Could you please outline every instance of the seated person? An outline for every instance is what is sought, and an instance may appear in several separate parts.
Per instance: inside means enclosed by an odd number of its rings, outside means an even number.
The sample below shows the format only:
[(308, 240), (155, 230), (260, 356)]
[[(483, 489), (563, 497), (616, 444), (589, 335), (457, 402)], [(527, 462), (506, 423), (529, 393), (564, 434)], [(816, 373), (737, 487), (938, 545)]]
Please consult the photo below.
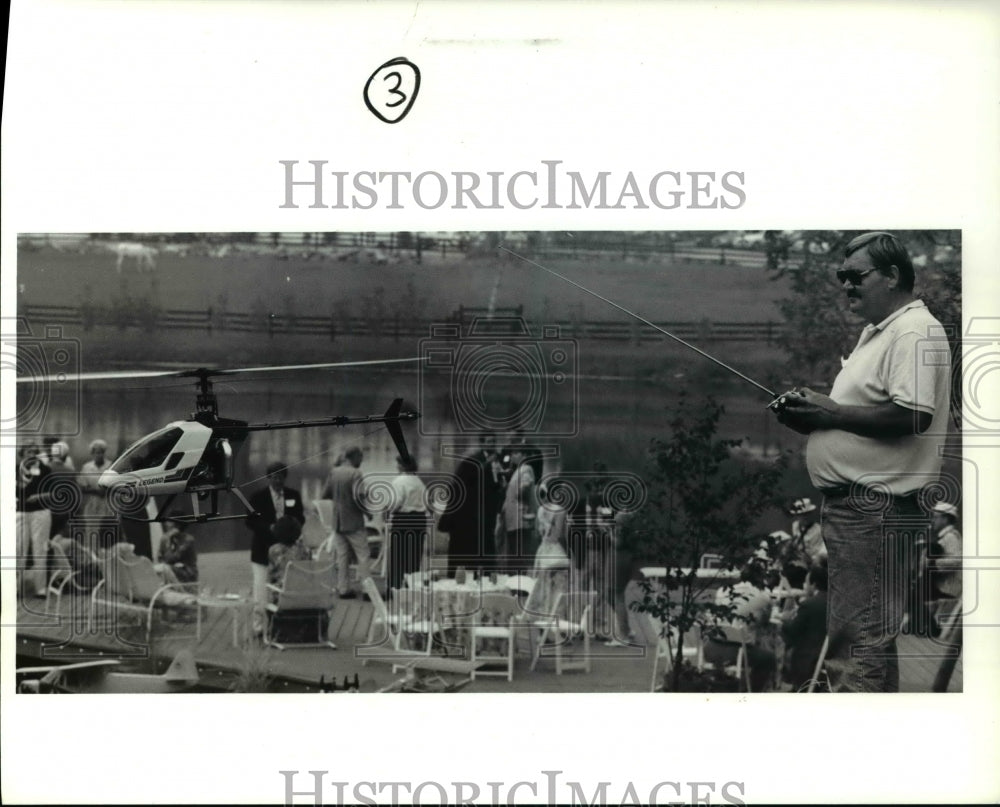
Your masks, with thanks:
[(822, 564), (809, 570), (805, 583), (805, 596), (794, 613), (783, 618), (781, 632), (786, 646), (785, 663), (785, 681), (792, 686), (793, 692), (801, 689), (812, 677), (826, 634), (827, 602), (827, 568)]
[(290, 562), (298, 560), (312, 560), (312, 551), (302, 539), (302, 526), (296, 518), (289, 516), (281, 516), (270, 529), (276, 541), (268, 550), (269, 565), (268, 570), (268, 583), (279, 586), (283, 583), (286, 568)]
[(102, 560), (112, 557), (116, 557), (128, 563), (134, 563), (137, 557), (135, 553), (135, 544), (125, 541), (119, 541), (99, 550), (99, 558)]
[(962, 592), (962, 537), (956, 526), (958, 512), (956, 506), (946, 502), (940, 502), (932, 509), (932, 528), (935, 534), (929, 555), (929, 566), (931, 573), (932, 593), (935, 598), (954, 599), (960, 597)]
[(804, 587), (808, 571), (807, 567), (801, 565), (796, 561), (786, 563), (783, 568), (778, 585), (770, 591), (770, 595), (780, 608), (783, 616), (788, 615), (793, 616), (799, 601), (805, 594)]
[(197, 555), (193, 536), (181, 530), (181, 524), (167, 517), (163, 522), (164, 530), (157, 552), (157, 563), (153, 564), (156, 571), (166, 583), (193, 583), (198, 581)]
[(742, 571), (740, 581), (729, 588), (720, 588), (716, 597), (716, 605), (732, 605), (732, 621), (720, 623), (724, 637), (710, 637), (705, 644), (705, 659), (713, 664), (722, 665), (734, 664), (740, 645), (739, 638), (741, 634), (745, 637), (747, 662), (749, 667), (751, 691), (758, 692), (771, 688), (777, 666), (776, 637), (771, 622), (772, 599), (765, 591), (768, 561), (758, 558), (752, 558)]
[(78, 589), (90, 590), (100, 581), (102, 574), (98, 559), (89, 552), (79, 540), (58, 535), (52, 540), (60, 546), (68, 561), (71, 569), (75, 573), (74, 584)]

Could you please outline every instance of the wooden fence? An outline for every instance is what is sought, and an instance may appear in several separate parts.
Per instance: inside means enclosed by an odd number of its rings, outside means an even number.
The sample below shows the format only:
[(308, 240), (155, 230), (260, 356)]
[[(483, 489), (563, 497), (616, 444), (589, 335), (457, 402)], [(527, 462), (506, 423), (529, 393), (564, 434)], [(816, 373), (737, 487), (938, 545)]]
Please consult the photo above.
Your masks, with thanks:
[[(430, 322), (399, 315), (379, 318), (295, 315), (272, 312), (233, 312), (211, 307), (189, 310), (144, 308), (132, 312), (117, 307), (34, 305), (26, 305), (18, 314), (39, 325), (63, 325), (82, 326), (86, 331), (95, 327), (145, 330), (152, 333), (162, 329), (196, 330), (206, 333), (266, 333), (270, 336), (295, 335), (320, 337), (333, 341), (343, 336), (387, 337), (399, 340), (431, 337)], [(683, 339), (697, 341), (773, 342), (784, 337), (785, 324), (777, 321), (757, 322), (719, 322), (703, 321), (657, 322), (658, 326)], [(623, 318), (619, 320), (568, 320), (543, 323), (547, 326), (557, 326), (561, 337), (628, 342), (655, 342), (668, 338), (640, 323)], [(487, 314), (484, 309), (462, 307), (444, 321), (459, 324), (462, 335), (467, 335), (472, 321)], [(517, 317), (522, 311), (518, 308), (493, 311), (492, 316)], [(538, 336), (541, 323), (527, 322), (531, 335)]]

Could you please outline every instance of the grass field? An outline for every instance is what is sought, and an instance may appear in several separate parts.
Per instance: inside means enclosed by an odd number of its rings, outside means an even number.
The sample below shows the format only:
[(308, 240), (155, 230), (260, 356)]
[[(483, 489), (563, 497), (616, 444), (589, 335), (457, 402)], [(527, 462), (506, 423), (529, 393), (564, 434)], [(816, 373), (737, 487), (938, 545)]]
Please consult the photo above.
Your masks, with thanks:
[[(194, 309), (223, 305), (234, 311), (250, 311), (261, 305), (270, 310), (325, 316), (345, 308), (357, 314), (366, 305), (381, 304), (385, 310), (416, 310), (431, 318), (445, 316), (461, 306), (486, 306), (492, 298), (496, 306), (523, 306), (527, 317), (532, 320), (581, 318), (615, 320), (626, 315), (518, 259), (467, 259), (457, 254), (442, 260), (438, 253), (426, 252), (420, 266), (407, 260), (387, 265), (236, 254), (220, 258), (160, 254), (154, 274), (139, 274), (128, 261), (121, 276), (116, 272), (114, 255), (104, 252), (43, 249), (19, 251), (18, 260), (19, 303), (73, 305), (86, 298), (107, 302), (123, 294), (154, 297), (161, 308)], [(665, 257), (620, 259), (612, 255), (597, 259), (555, 259), (544, 264), (653, 321), (764, 321), (781, 319), (774, 301), (788, 293), (783, 283), (769, 281), (764, 270), (703, 262), (672, 261)]]

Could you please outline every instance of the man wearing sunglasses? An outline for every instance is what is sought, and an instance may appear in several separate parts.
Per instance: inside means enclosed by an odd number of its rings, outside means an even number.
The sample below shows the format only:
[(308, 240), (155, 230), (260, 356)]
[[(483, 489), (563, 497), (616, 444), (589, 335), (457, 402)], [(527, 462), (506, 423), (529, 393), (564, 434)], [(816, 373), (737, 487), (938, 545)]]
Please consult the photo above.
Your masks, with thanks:
[(914, 268), (906, 249), (895, 235), (875, 231), (854, 238), (846, 247), (844, 264), (837, 274), (851, 310), (869, 322), (837, 377), (829, 396), (804, 388), (785, 393), (775, 408), (780, 422), (808, 436), (806, 463), (813, 485), (823, 493), (822, 528), (829, 556), (828, 669), (839, 691), (898, 692), (898, 665), (895, 643), (902, 622), (907, 589), (916, 557), (918, 539), (925, 539), (929, 527), (917, 499), (922, 487), (938, 482), (942, 460), (940, 450), (946, 437), (950, 387), (950, 351), (944, 329), (914, 294)]

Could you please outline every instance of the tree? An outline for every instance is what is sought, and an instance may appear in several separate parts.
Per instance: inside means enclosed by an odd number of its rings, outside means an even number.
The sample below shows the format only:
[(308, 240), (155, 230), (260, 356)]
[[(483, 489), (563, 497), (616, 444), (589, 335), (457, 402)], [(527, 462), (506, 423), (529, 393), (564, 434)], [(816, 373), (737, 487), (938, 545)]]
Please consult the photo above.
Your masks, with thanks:
[[(756, 547), (752, 531), (760, 515), (778, 500), (778, 487), (786, 458), (767, 463), (740, 463), (731, 454), (743, 441), (717, 437), (719, 421), (725, 409), (711, 397), (695, 405), (683, 391), (670, 424), (671, 433), (667, 441), (655, 437), (649, 446), (647, 476), (649, 497), (643, 508), (622, 525), (621, 540), (624, 547), (639, 559), (667, 569), (662, 585), (642, 581), (643, 599), (632, 606), (659, 619), (669, 643), (672, 632), (681, 638), (696, 625), (709, 635), (723, 621), (733, 619), (736, 604), (705, 602), (705, 596), (718, 582), (696, 576), (704, 553), (720, 555), (722, 568), (730, 570), (743, 565)], [(671, 689), (679, 689), (683, 665), (682, 640), (670, 646), (673, 657)]]

